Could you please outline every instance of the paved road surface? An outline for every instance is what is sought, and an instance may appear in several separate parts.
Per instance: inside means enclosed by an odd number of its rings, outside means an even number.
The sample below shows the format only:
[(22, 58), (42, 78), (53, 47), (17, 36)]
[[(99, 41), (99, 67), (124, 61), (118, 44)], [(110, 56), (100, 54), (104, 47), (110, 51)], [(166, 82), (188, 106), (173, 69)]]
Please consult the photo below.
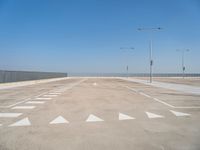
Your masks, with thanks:
[(200, 145), (199, 141), (200, 137), (200, 96), (146, 85), (139, 83), (122, 80), (114, 78), (72, 78), (65, 80), (13, 88), (0, 90), (0, 149), (3, 150), (64, 150), (112, 150), (183, 150), (200, 150)]

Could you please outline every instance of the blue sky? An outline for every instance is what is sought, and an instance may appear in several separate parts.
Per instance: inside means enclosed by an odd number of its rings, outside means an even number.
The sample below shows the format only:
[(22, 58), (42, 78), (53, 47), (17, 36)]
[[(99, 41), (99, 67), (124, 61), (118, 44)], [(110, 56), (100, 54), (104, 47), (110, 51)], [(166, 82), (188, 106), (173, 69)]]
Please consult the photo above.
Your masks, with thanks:
[[(153, 41), (154, 72), (161, 73), (174, 73), (181, 72), (181, 56), (180, 52), (176, 52), (176, 49), (189, 48), (191, 52), (187, 52), (185, 59), (186, 65), (186, 72), (191, 73), (200, 73), (200, 0), (0, 0), (0, 60), (0, 69), (15, 70), (55, 71), (61, 72), (80, 73), (86, 72), (95, 73), (103, 72), (106, 73), (123, 73), (127, 64), (129, 65), (130, 72), (135, 73), (144, 73), (149, 72), (149, 44), (150, 34), (147, 32), (141, 32), (137, 31), (137, 27), (163, 27), (162, 31), (156, 32), (152, 35)], [(133, 52), (120, 50), (120, 47), (135, 47)]]

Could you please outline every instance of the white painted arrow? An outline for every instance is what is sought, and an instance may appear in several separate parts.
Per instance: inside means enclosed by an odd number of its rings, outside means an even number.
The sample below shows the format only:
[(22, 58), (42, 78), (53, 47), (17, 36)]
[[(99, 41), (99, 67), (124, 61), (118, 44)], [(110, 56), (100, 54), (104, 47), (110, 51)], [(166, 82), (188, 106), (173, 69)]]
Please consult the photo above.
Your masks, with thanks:
[(90, 114), (86, 121), (87, 122), (94, 122), (105, 121), (100, 118), (92, 114)]
[(136, 119), (128, 115), (121, 113), (119, 113), (119, 120), (127, 120)]
[(179, 112), (171, 110), (170, 110), (174, 115), (178, 117), (181, 116), (190, 116), (191, 114)]
[(150, 117), (150, 119), (153, 118), (164, 118), (164, 116), (158, 115), (153, 113), (147, 112), (146, 113), (149, 119)]
[(54, 119), (54, 120), (49, 123), (51, 124), (58, 124), (69, 123), (66, 119), (61, 116), (58, 116), (58, 117)]
[(24, 118), (24, 119), (18, 121), (8, 126), (11, 126), (9, 127), (14, 126), (30, 126), (31, 124), (28, 118)]

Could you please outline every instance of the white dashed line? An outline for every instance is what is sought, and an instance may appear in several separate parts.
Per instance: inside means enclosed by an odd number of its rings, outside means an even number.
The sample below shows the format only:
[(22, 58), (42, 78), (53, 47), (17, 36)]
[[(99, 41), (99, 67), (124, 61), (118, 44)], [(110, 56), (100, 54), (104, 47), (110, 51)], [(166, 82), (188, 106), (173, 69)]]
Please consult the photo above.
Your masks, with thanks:
[(23, 114), (21, 113), (0, 113), (0, 118), (13, 118), (18, 117)]
[(160, 100), (156, 98), (154, 98), (152, 99), (158, 102), (163, 104), (172, 108), (176, 108), (174, 106)]
[(42, 101), (29, 101), (25, 103), (29, 104), (44, 104), (46, 102)]
[(142, 92), (140, 92), (138, 93), (148, 98), (150, 98), (152, 97)]
[(36, 107), (34, 106), (16, 106), (11, 109), (34, 109)]

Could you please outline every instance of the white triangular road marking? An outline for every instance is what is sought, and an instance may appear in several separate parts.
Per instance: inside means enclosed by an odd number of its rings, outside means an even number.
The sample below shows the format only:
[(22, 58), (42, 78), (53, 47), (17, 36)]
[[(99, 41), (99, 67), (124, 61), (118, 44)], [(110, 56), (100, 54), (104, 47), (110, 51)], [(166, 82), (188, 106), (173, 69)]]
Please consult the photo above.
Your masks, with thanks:
[(69, 123), (66, 119), (61, 116), (58, 116), (58, 117), (54, 119), (54, 120), (49, 123), (51, 124), (58, 124), (65, 123)]
[(105, 121), (100, 118), (92, 114), (90, 114), (86, 121), (87, 122), (94, 122)]
[(179, 112), (171, 110), (170, 110), (174, 115), (178, 117), (181, 116), (190, 116), (191, 114)]
[(24, 119), (18, 121), (8, 126), (30, 126), (31, 124), (28, 118), (24, 118)]
[(132, 117), (122, 113), (119, 113), (119, 120), (127, 120), (136, 119)]
[(158, 115), (153, 113), (147, 112), (146, 113), (149, 119), (150, 117), (150, 119), (153, 118), (164, 118), (164, 116)]

